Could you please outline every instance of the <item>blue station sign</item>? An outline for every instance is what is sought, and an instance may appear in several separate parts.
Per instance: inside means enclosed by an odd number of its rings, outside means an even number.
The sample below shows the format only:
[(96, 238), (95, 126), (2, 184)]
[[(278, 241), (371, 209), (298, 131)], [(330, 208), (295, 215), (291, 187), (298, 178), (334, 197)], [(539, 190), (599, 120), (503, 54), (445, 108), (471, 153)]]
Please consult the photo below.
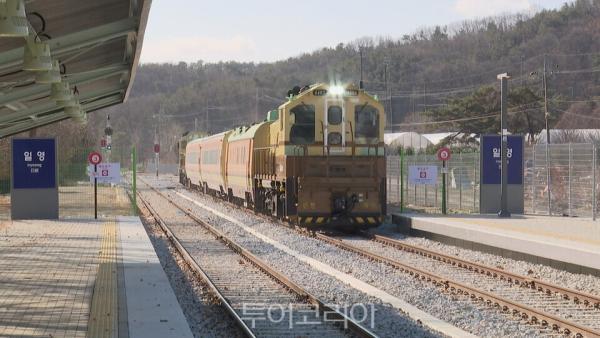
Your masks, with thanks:
[[(501, 184), (501, 135), (485, 135), (481, 137), (481, 184)], [(524, 147), (523, 136), (519, 135), (509, 135), (507, 138), (507, 169), (508, 173), (507, 184), (523, 184), (523, 151)]]
[(54, 139), (12, 139), (12, 166), (13, 188), (16, 189), (56, 188), (56, 145)]

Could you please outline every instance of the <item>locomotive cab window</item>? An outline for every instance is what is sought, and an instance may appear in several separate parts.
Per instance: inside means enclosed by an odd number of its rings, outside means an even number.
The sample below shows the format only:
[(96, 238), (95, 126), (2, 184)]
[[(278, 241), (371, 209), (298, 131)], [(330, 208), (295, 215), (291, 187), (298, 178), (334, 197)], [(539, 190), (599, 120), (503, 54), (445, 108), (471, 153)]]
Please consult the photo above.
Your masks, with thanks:
[(313, 105), (300, 104), (290, 110), (290, 114), (294, 114), (294, 123), (291, 128), (290, 133), (290, 142), (293, 144), (311, 144), (315, 142), (315, 106)]
[(339, 106), (330, 106), (328, 109), (328, 124), (335, 125), (339, 125), (342, 121), (342, 108)]
[(355, 129), (356, 138), (361, 138), (367, 143), (378, 143), (379, 125), (379, 116), (378, 111), (374, 106), (363, 104), (365, 105), (357, 105), (355, 108), (355, 119), (356, 131)]

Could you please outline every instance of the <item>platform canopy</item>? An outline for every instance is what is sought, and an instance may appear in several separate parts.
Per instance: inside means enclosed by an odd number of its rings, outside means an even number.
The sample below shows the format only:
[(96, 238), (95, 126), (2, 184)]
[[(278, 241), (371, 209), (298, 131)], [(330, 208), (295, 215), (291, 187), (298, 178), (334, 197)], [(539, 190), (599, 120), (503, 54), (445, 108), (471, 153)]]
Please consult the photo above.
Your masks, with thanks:
[(64, 85), (68, 82), (67, 93), (71, 92), (84, 121), (87, 113), (124, 102), (127, 98), (133, 82), (141, 51), (151, 0), (20, 0), (25, 7), (29, 30), (28, 37), (0, 37), (0, 137), (4, 137), (73, 117), (72, 110), (65, 109), (67, 103), (56, 100), (56, 95), (52, 95), (52, 84), (39, 80), (40, 71), (23, 70), (25, 48), (33, 42), (44, 42), (49, 46), (52, 60), (60, 63), (61, 80)]

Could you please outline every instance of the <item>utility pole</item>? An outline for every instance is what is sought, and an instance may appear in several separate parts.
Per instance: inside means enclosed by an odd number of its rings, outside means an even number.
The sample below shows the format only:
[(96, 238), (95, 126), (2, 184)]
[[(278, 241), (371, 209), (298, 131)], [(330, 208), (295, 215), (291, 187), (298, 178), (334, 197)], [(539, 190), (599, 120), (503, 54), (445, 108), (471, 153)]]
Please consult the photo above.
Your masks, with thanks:
[(510, 75), (508, 73), (498, 74), (497, 78), (500, 80), (501, 88), (501, 207), (498, 216), (503, 218), (512, 216), (508, 210), (507, 199), (507, 182), (508, 175), (507, 168), (507, 138), (508, 134), (507, 125), (507, 106), (508, 84), (508, 79), (510, 79)]
[(391, 130), (392, 134), (394, 131), (394, 118), (393, 99), (392, 90), (390, 85), (389, 84), (390, 79), (389, 70), (389, 63), (390, 63), (388, 58), (386, 58), (385, 65), (385, 83), (387, 95), (389, 96), (389, 102), (390, 120)]
[(157, 118), (155, 131), (154, 144), (155, 159), (156, 171), (156, 177), (160, 176), (159, 175), (160, 155), (160, 128), (161, 118), (164, 112), (164, 108), (163, 107), (161, 103), (158, 114), (154, 116)]
[(545, 143), (550, 144), (550, 135), (548, 119), (549, 119), (548, 107), (547, 92), (547, 84), (546, 71), (547, 73), (546, 66), (546, 54), (544, 54), (543, 75), (542, 79), (543, 79), (544, 101), (545, 120), (546, 136), (547, 138)]
[(524, 57), (522, 54), (520, 58), (521, 62), (521, 72), (520, 76), (521, 82), (521, 87), (525, 86), (524, 85)]
[(107, 118), (105, 130), (104, 129), (105, 134), (106, 146), (105, 145), (106, 158), (106, 162), (111, 163), (110, 159), (112, 150), (112, 136), (113, 132), (110, 121), (110, 115), (107, 115)]
[(194, 131), (197, 131), (198, 128), (197, 125), (198, 120), (196, 116), (194, 119)]
[(414, 85), (411, 92), (412, 110), (412, 116), (413, 122), (416, 122), (416, 108), (417, 92), (415, 89)]
[(159, 175), (159, 149), (160, 145), (159, 144), (158, 127), (158, 123), (157, 122), (157, 126), (155, 129), (154, 145), (155, 159), (156, 173), (156, 177), (160, 176)]
[(206, 97), (205, 100), (205, 122), (204, 120), (205, 127), (205, 131), (208, 135), (208, 97)]
[(419, 117), (419, 122), (423, 122), (423, 115), (427, 112), (427, 108), (426, 91), (426, 83), (424, 83), (423, 90), (423, 110)]
[(548, 213), (548, 215), (551, 215), (551, 178), (549, 165), (550, 159), (550, 141), (551, 143), (549, 125), (548, 121), (549, 117), (548, 109), (547, 90), (547, 75), (546, 58), (546, 54), (544, 54), (543, 74), (542, 78), (543, 82), (544, 98), (545, 124), (546, 134), (546, 143), (545, 147), (546, 157), (546, 165), (547, 187)]
[(259, 120), (259, 89), (260, 88), (256, 87), (255, 98), (255, 117), (254, 119), (257, 123)]
[[(388, 61), (386, 57), (384, 60), (384, 81), (386, 94), (389, 98), (389, 102), (391, 108), (392, 105), (392, 98), (388, 85)], [(393, 134), (394, 130), (393, 119), (392, 111), (390, 108), (390, 121), (389, 119), (390, 126), (390, 130)]]
[(363, 47), (361, 46), (359, 46), (360, 62), (360, 76), (359, 89), (364, 89), (363, 74)]

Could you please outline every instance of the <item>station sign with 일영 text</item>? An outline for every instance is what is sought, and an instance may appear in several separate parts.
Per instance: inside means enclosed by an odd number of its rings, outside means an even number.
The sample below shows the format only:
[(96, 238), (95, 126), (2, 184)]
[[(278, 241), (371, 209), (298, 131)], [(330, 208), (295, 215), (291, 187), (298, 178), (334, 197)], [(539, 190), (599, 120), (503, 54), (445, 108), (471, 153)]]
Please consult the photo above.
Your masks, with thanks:
[(57, 178), (55, 157), (56, 153), (56, 145), (54, 139), (12, 139), (12, 163), (13, 189), (42, 189), (55, 188)]
[(56, 140), (49, 138), (12, 138), (11, 187), (11, 219), (15, 220), (24, 219), (58, 219), (59, 214), (58, 199), (58, 177)]
[[(481, 137), (481, 184), (501, 184), (501, 135), (485, 135)], [(519, 135), (507, 135), (507, 184), (523, 185), (523, 151), (524, 147), (523, 136)]]

